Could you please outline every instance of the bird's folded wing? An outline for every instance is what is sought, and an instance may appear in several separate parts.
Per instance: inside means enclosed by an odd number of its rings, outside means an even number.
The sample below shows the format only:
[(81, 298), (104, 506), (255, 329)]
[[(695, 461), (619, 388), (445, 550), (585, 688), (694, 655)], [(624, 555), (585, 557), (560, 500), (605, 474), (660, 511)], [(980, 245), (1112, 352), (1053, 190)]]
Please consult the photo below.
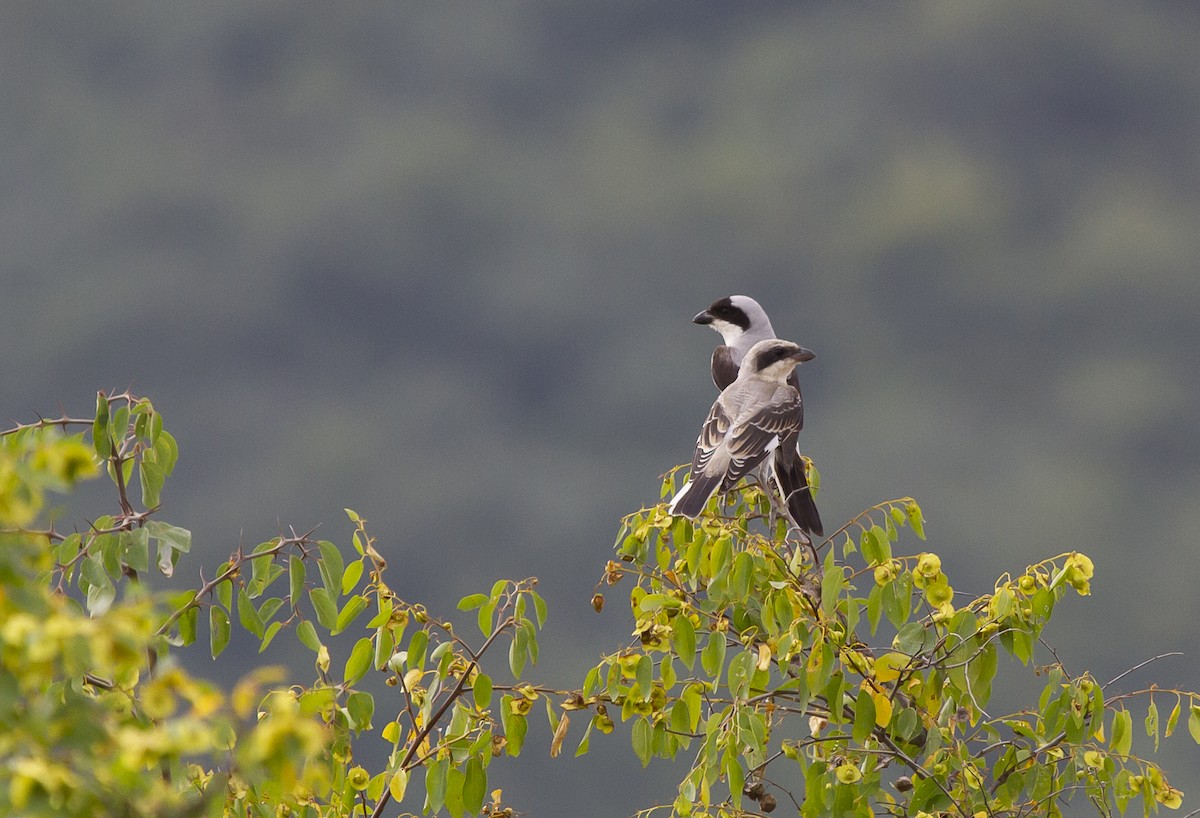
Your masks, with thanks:
[(715, 451), (725, 439), (732, 422), (719, 400), (713, 404), (708, 416), (703, 425), (697, 441), (696, 448), (691, 466), (692, 475), (698, 475), (711, 460)]
[(799, 428), (801, 417), (801, 402), (799, 394), (791, 387), (781, 387), (775, 394), (770, 402), (734, 428), (727, 443), (730, 460), (725, 486), (731, 486), (761, 463), (764, 458)]
[(797, 373), (793, 370), (788, 379), (788, 384), (796, 390), (798, 396), (800, 396), (800, 408), (798, 412), (798, 424), (797, 429), (803, 429), (804, 417), (802, 395), (799, 379)]
[(723, 390), (733, 383), (739, 373), (739, 362), (734, 360), (731, 348), (724, 345), (716, 346), (712, 356), (711, 371), (714, 383), (719, 390)]

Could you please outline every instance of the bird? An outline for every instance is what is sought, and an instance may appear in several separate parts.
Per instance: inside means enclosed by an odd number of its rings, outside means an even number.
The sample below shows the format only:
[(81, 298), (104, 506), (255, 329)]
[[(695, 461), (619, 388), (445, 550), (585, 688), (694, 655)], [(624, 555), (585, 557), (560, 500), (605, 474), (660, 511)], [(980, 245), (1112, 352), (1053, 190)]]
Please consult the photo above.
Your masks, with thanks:
[(673, 497), (668, 507), (669, 514), (691, 518), (698, 516), (715, 492), (729, 490), (780, 447), (794, 440), (802, 422), (801, 394), (787, 382), (797, 364), (816, 358), (814, 353), (792, 342), (773, 338), (755, 343), (744, 357), (737, 376), (721, 393), (712, 406), (699, 434), (687, 482)]
[[(737, 379), (740, 366), (748, 351), (757, 343), (777, 337), (766, 313), (756, 299), (743, 295), (732, 295), (717, 300), (693, 318), (693, 323), (709, 326), (720, 334), (724, 342), (713, 351), (710, 373), (717, 388), (723, 390)], [(804, 461), (797, 448), (799, 432), (803, 425), (803, 405), (801, 396), (798, 425), (792, 440), (775, 449), (769, 465), (769, 477), (776, 485), (793, 523), (802, 531), (819, 537), (823, 535), (823, 526), (807, 478)], [(789, 374), (788, 383), (801, 395), (799, 379), (794, 370)]]

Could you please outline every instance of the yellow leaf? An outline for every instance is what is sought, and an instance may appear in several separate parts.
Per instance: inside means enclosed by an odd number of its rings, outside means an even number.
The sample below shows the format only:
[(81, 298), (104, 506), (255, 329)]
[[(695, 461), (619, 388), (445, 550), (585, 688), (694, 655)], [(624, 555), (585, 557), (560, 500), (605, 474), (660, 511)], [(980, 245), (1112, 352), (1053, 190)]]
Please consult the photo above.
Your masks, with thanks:
[(405, 793), (408, 781), (409, 775), (406, 770), (400, 770), (389, 780), (389, 791), (394, 801), (398, 804), (402, 801)]
[(884, 693), (876, 692), (871, 695), (875, 705), (875, 721), (877, 727), (884, 728), (889, 725), (893, 714), (893, 705), (890, 699)]
[(908, 665), (909, 657), (901, 653), (889, 652), (877, 658), (874, 663), (874, 678), (877, 683), (889, 683), (899, 678), (900, 670)]

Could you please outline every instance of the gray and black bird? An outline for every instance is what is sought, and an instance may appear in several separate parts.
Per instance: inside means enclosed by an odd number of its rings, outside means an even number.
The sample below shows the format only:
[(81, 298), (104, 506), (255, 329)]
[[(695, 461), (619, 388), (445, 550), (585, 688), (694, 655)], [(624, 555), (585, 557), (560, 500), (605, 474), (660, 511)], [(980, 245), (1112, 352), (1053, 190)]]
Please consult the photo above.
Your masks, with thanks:
[[(755, 299), (742, 295), (733, 295), (719, 299), (692, 319), (694, 323), (709, 326), (721, 335), (724, 343), (714, 350), (711, 365), (712, 378), (718, 389), (725, 390), (738, 376), (740, 367), (750, 349), (760, 342), (777, 338), (766, 313)], [(804, 532), (823, 537), (823, 527), (807, 478), (804, 461), (797, 448), (799, 432), (803, 425), (803, 407), (799, 379), (794, 371), (790, 371), (788, 383), (797, 393), (799, 404), (799, 422), (790, 441), (784, 441), (773, 453), (766, 470), (779, 492), (793, 523)]]
[(689, 479), (670, 501), (670, 514), (695, 518), (715, 492), (729, 490), (783, 446), (795, 447), (795, 437), (802, 423), (803, 410), (799, 391), (788, 382), (796, 365), (816, 357), (812, 352), (792, 342), (773, 338), (757, 342), (744, 356), (736, 378), (719, 395), (702, 427), (691, 464)]

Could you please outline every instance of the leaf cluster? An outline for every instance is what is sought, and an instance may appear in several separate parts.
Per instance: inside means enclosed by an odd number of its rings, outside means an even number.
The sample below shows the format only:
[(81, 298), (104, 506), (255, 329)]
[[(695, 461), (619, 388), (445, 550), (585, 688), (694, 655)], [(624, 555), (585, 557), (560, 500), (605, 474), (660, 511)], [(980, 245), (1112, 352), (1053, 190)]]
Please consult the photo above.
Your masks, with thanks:
[[(0, 432), (0, 687), (0, 812), (27, 815), (339, 816), (380, 814), (415, 798), (429, 812), (511, 814), (497, 789), (488, 794), (488, 769), (494, 758), (521, 752), (529, 707), (539, 694), (514, 682), (539, 655), (537, 633), (548, 613), (533, 580), (497, 582), (488, 594), (471, 595), (459, 607), (476, 610), (481, 639), (475, 645), (421, 606), (398, 598), (383, 579), (386, 566), (360, 515), (347, 509), (352, 528), (349, 550), (294, 529), (249, 549), (238, 548), (193, 590), (153, 592), (152, 574), (171, 576), (191, 545), (191, 533), (157, 518), (161, 493), (178, 457), (178, 448), (149, 399), (99, 393), (95, 417), (43, 419)], [(256, 666), (227, 691), (182, 669), (178, 654), (203, 643), (214, 659), (223, 656), (236, 626), (256, 640), (261, 654), (287, 629), (314, 654), (314, 678), (300, 683), (275, 666)], [(115, 510), (76, 532), (31, 528), (44, 510), (47, 495), (106, 472), (115, 490)], [(357, 742), (367, 735), (392, 747), (384, 768), (370, 772), (354, 761)], [(507, 639), (511, 677), (496, 684), (480, 668), (484, 654)], [(373, 675), (398, 692), (398, 709), (381, 715), (366, 682)], [(338, 657), (339, 634), (358, 634), (346, 656)], [(418, 773), (423, 786), (408, 788)]]
[[(592, 729), (611, 732), (614, 715), (630, 724), (633, 752), (643, 762), (687, 754), (692, 763), (669, 810), (679, 816), (766, 814), (786, 800), (802, 816), (1054, 814), (1078, 792), (1104, 812), (1140, 798), (1146, 811), (1179, 805), (1182, 796), (1154, 764), (1130, 753), (1131, 719), (1126, 697), (1105, 698), (1105, 689), (1087, 674), (1071, 675), (1058, 661), (1035, 669), (1045, 680), (1038, 702), (1014, 713), (992, 713), (989, 708), (1003, 654), (1031, 667), (1043, 630), (1064, 594), (1087, 595), (1094, 565), (1085, 555), (1071, 551), (1029, 567), (1017, 577), (1003, 576), (991, 592), (975, 597), (955, 592), (935, 552), (899, 556), (893, 552), (905, 528), (924, 540), (924, 520), (918, 503), (907, 497), (873, 505), (818, 545), (790, 536), (758, 486), (748, 485), (711, 504), (696, 522), (668, 515), (665, 501), (624, 519), (602, 584), (628, 582), (634, 641), (594, 666), (567, 707), (589, 709), (593, 716), (578, 750), (586, 753)], [(1164, 734), (1170, 734), (1185, 704), (1194, 715), (1200, 696), (1171, 690), (1177, 701)], [(1146, 726), (1158, 746), (1157, 712), (1152, 700)], [(661, 487), (664, 501), (675, 492), (673, 471)]]

